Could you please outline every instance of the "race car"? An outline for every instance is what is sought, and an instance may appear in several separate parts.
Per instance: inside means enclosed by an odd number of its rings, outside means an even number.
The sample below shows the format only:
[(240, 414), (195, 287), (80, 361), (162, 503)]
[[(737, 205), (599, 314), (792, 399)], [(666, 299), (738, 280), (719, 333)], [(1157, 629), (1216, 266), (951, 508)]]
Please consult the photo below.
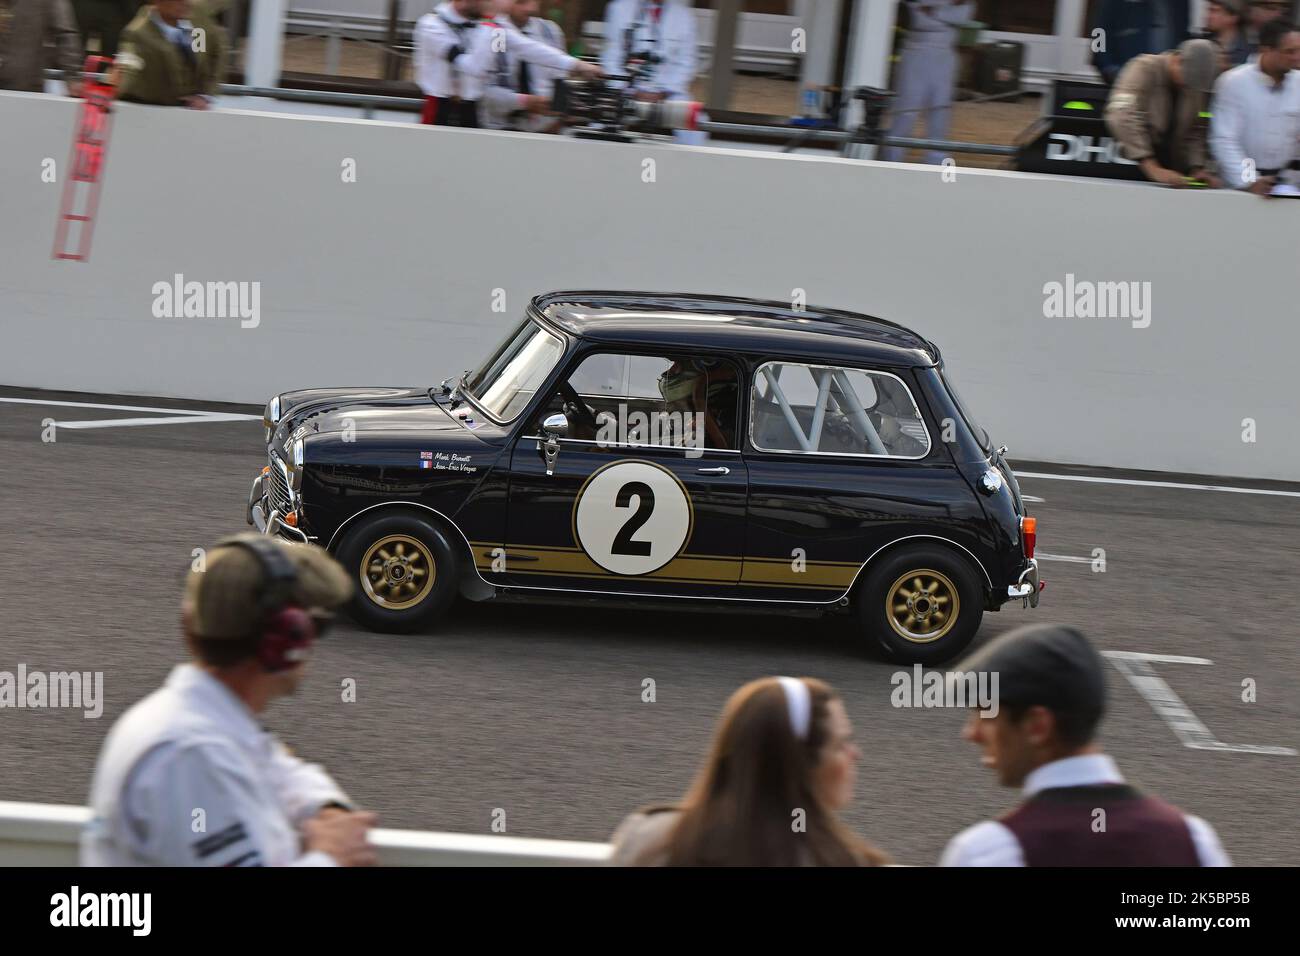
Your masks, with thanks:
[(433, 387), (320, 388), (273, 396), (264, 412), (269, 462), (252, 484), (246, 516), (262, 532), (320, 544), (336, 556), (356, 582), (352, 615), (373, 630), (405, 631), (432, 626), (455, 599), (608, 602), (630, 606), (856, 614), (860, 633), (900, 662), (939, 663), (961, 652), (977, 632), (983, 614), (1014, 600), (1037, 607), (1041, 585), (1035, 557), (1036, 519), (1027, 515), (1012, 468), (956, 396), (937, 346), (902, 326), (865, 315), (740, 298), (596, 291), (551, 293), (533, 298), (523, 318), (478, 368)]

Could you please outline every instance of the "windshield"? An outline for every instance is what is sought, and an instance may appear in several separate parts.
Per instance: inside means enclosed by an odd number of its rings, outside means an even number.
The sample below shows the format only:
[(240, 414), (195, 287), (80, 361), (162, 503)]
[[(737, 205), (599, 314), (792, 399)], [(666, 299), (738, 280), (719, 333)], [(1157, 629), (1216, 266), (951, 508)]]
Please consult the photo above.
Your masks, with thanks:
[(564, 354), (564, 342), (529, 319), (525, 319), (505, 340), (492, 356), (478, 369), (465, 378), (465, 391), (494, 418), (504, 422), (511, 422), (520, 414)]
[(954, 386), (946, 370), (940, 369), (940, 375), (957, 409), (983, 450), (987, 452), (991, 450), (991, 440), (989, 435), (978, 423), (970, 413), (967, 406)]

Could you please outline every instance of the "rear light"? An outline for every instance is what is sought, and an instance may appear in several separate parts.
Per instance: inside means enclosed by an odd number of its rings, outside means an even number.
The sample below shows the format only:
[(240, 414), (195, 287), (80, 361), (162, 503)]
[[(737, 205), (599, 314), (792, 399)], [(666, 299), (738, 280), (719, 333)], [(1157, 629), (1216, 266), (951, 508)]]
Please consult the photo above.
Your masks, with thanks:
[(1029, 516), (1023, 516), (1020, 521), (1022, 542), (1025, 556), (1028, 559), (1034, 557), (1036, 542), (1036, 518)]

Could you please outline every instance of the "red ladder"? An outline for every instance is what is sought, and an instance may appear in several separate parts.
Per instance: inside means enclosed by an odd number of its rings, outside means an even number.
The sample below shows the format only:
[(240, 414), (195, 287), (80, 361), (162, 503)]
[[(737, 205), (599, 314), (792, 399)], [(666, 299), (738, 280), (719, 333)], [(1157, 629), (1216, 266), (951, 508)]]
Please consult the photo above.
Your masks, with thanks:
[(83, 101), (76, 126), (57, 226), (52, 258), (84, 261), (88, 258), (111, 129), (111, 103), (115, 90), (105, 75), (113, 61), (110, 57), (92, 56), (86, 58), (84, 73), (87, 77)]

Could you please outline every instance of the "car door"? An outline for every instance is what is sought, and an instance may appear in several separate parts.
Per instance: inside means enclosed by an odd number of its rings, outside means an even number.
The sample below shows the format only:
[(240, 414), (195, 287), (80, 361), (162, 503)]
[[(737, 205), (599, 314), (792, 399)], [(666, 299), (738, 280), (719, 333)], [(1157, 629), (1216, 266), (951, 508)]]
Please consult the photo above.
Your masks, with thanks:
[[(548, 465), (543, 420), (563, 413), (563, 393), (543, 402), (523, 428), (511, 452), (505, 545), (491, 578), (522, 587), (610, 593), (696, 597), (732, 595), (741, 575), (745, 539), (747, 471), (739, 451), (741, 368), (725, 357), (598, 351), (579, 356), (561, 383), (571, 388), (564, 433), (551, 448), (558, 450)], [(587, 409), (579, 415), (571, 400), (575, 392)]]

